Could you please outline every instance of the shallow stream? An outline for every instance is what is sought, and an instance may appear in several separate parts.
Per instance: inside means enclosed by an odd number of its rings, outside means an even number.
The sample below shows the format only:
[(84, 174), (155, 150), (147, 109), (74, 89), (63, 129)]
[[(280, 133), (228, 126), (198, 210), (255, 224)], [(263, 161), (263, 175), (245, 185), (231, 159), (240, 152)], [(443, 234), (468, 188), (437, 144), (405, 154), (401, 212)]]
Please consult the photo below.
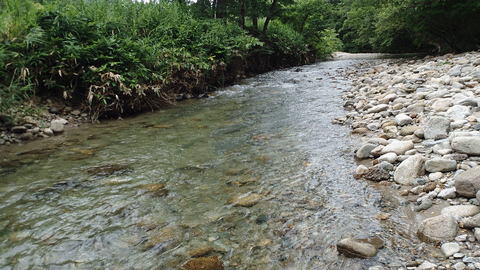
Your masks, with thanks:
[[(227, 269), (367, 269), (371, 266), (381, 265), (395, 269), (411, 259), (411, 247), (414, 241), (412, 225), (394, 196), (388, 196), (367, 182), (352, 178), (356, 165), (352, 155), (360, 139), (349, 136), (349, 128), (331, 124), (333, 117), (345, 115), (340, 94), (349, 87), (349, 81), (341, 74), (361, 59), (321, 62), (317, 64), (267, 73), (213, 93), (209, 98), (182, 102), (171, 108), (129, 119), (104, 122), (45, 141), (41, 149), (21, 152), (10, 161), (3, 161), (0, 173), (0, 269), (176, 269), (193, 256), (218, 256)], [(337, 254), (335, 245), (343, 237), (382, 237), (385, 246), (373, 260), (349, 259)], [(236, 206), (230, 198), (246, 194), (255, 199), (250, 207)], [(376, 215), (389, 212), (393, 216), (386, 220), (377, 220)]]

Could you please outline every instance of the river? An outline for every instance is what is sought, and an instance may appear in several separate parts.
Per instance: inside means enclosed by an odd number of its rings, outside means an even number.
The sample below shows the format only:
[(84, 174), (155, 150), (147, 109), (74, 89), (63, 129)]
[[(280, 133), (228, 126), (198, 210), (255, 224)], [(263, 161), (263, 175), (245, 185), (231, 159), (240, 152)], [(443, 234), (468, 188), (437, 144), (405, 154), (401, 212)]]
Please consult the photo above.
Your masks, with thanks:
[[(356, 165), (352, 155), (360, 140), (351, 136), (349, 128), (331, 124), (334, 117), (345, 115), (341, 95), (351, 83), (341, 74), (363, 59), (344, 59), (266, 73), (212, 93), (210, 97), (199, 100), (188, 100), (166, 109), (123, 120), (107, 121), (45, 141), (39, 150), (24, 151), (3, 162), (0, 174), (0, 269), (176, 269), (192, 256), (218, 256), (226, 269), (363, 269), (378, 265), (396, 269), (412, 258), (409, 248), (414, 244), (412, 225), (395, 197), (365, 181), (352, 178)], [(384, 246), (373, 259), (350, 259), (338, 254), (334, 245), (344, 237), (379, 237), (384, 240)], [(249, 207), (235, 205), (230, 198), (238, 195), (255, 196)], [(381, 221), (375, 217), (381, 213), (391, 213), (391, 218)]]

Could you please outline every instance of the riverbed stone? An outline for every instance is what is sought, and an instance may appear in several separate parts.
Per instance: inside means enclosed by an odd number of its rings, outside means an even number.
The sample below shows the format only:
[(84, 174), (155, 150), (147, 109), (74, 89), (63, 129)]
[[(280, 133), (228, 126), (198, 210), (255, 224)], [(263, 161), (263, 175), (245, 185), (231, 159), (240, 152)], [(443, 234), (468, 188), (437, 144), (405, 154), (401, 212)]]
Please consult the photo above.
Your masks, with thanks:
[(181, 266), (180, 269), (185, 270), (223, 270), (224, 268), (223, 264), (216, 255), (211, 257), (203, 257), (190, 259)]
[(27, 127), (23, 126), (14, 126), (11, 128), (11, 132), (18, 134), (25, 133), (27, 131)]
[(438, 112), (444, 112), (448, 110), (452, 105), (452, 100), (449, 98), (439, 98), (441, 99), (437, 99), (432, 105), (432, 109)]
[(413, 123), (413, 119), (409, 116), (403, 113), (401, 113), (395, 116), (395, 122), (396, 122), (398, 126), (403, 126), (408, 125)]
[(476, 215), (469, 217), (466, 218), (461, 221), (461, 223), (460, 223), (462, 228), (480, 228), (480, 214), (476, 214)]
[(384, 104), (380, 104), (380, 105), (375, 106), (369, 109), (368, 109), (366, 113), (368, 114), (373, 113), (378, 113), (382, 111), (384, 111), (388, 109), (388, 105)]
[(62, 121), (57, 119), (51, 121), (50, 129), (55, 133), (63, 133), (64, 131), (64, 125)]
[(390, 178), (390, 174), (385, 170), (383, 168), (376, 166), (373, 167), (369, 169), (369, 170), (364, 176), (365, 179), (377, 182), (384, 180), (388, 180)]
[(476, 193), (480, 190), (480, 166), (477, 166), (466, 171), (454, 177), (456, 192), (460, 195), (468, 198), (472, 198), (476, 197)]
[(383, 155), (378, 158), (378, 162), (381, 163), (385, 161), (390, 163), (393, 164), (397, 161), (398, 157), (398, 155), (396, 153), (392, 152), (391, 153), (387, 153)]
[(434, 159), (427, 160), (425, 163), (425, 170), (432, 173), (437, 172), (446, 172), (456, 170), (457, 164), (455, 160), (439, 158), (432, 158)]
[(261, 199), (262, 198), (261, 195), (254, 193), (246, 193), (248, 194), (244, 194), (236, 196), (228, 200), (228, 203), (233, 205), (234, 206), (251, 207), (257, 204)]
[(409, 157), (400, 164), (395, 171), (394, 176), (394, 181), (399, 184), (404, 185), (412, 185), (415, 179), (424, 174), (425, 170), (424, 166), (425, 158), (421, 155), (415, 155)]
[(356, 156), (358, 159), (362, 159), (369, 158), (371, 154), (371, 151), (377, 147), (377, 145), (368, 143), (362, 145), (358, 151), (357, 149)]
[(456, 219), (473, 216), (479, 213), (480, 213), (480, 208), (479, 206), (471, 205), (453, 205), (455, 206), (450, 206), (446, 207), (441, 210), (441, 214), (455, 217)]
[(457, 152), (466, 154), (471, 155), (480, 155), (480, 136), (469, 136), (467, 137), (457, 137), (453, 138), (451, 145), (453, 150), (457, 151)]
[(382, 155), (385, 154), (393, 152), (394, 153), (398, 155), (403, 155), (407, 151), (414, 148), (414, 145), (412, 141), (401, 141), (395, 140), (383, 148), (381, 152)]
[(368, 258), (373, 257), (377, 254), (377, 250), (373, 244), (366, 243), (361, 241), (358, 241), (352, 238), (343, 239), (337, 243), (337, 251), (345, 256), (349, 258), (360, 258), (364, 259)]
[(450, 132), (450, 121), (444, 117), (436, 116), (435, 117), (431, 117), (428, 121), (426, 127), (424, 131), (424, 138), (427, 139), (437, 139), (441, 137), (446, 138), (448, 135), (449, 130)]
[(465, 120), (465, 118), (471, 114), (470, 109), (469, 107), (460, 105), (454, 105), (454, 106), (450, 108), (446, 111), (445, 116), (446, 117), (455, 121)]
[(460, 252), (461, 249), (459, 244), (455, 242), (448, 242), (450, 243), (446, 243), (442, 244), (441, 249), (442, 253), (446, 256), (444, 257), (449, 257), (458, 252)]
[(400, 131), (400, 135), (405, 136), (415, 134), (415, 132), (419, 129), (421, 128), (418, 126), (404, 126)]
[(445, 215), (441, 215), (426, 219), (420, 224), (420, 226), (417, 235), (419, 239), (425, 242), (430, 242), (435, 243), (445, 241), (452, 241), (455, 237), (458, 231), (458, 226), (456, 221), (453, 216)]
[(437, 197), (443, 199), (451, 199), (456, 198), (456, 192), (454, 187), (450, 188), (446, 188), (442, 190), (438, 193)]

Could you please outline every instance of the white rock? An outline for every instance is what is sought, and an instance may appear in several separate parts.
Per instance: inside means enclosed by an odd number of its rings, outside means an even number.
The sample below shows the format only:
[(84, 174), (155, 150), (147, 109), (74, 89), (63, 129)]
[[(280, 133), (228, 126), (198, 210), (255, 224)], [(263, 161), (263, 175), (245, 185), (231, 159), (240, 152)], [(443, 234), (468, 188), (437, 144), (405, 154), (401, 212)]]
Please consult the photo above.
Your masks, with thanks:
[(470, 110), (468, 107), (460, 105), (455, 105), (447, 110), (445, 114), (445, 117), (452, 119), (454, 121), (464, 120), (464, 119), (471, 114)]
[(361, 165), (358, 166), (356, 170), (356, 174), (361, 175), (362, 175), (368, 172), (369, 170), (367, 166), (361, 164)]
[(430, 173), (429, 176), (429, 180), (431, 181), (435, 181), (442, 178), (445, 175), (441, 172), (436, 172), (434, 173)]
[(432, 263), (428, 261), (424, 261), (422, 264), (415, 268), (415, 270), (429, 270), (436, 269), (437, 267), (437, 265)]
[(460, 252), (460, 246), (458, 243), (454, 242), (449, 242), (451, 243), (444, 243), (441, 247), (441, 249), (443, 253), (446, 257), (449, 257), (458, 252)]
[(55, 133), (63, 133), (64, 131), (64, 125), (62, 121), (58, 119), (56, 120), (51, 121), (50, 129)]
[(378, 162), (380, 163), (384, 161), (386, 161), (392, 164), (393, 164), (397, 161), (398, 157), (398, 155), (397, 154), (392, 152), (393, 153), (388, 153), (383, 155), (378, 158)]
[(43, 128), (43, 133), (48, 136), (53, 136), (54, 134), (54, 132), (49, 128), (45, 128), (44, 130)]
[(415, 179), (424, 174), (424, 157), (421, 155), (415, 155), (409, 157), (400, 164), (397, 168), (394, 174), (394, 181), (399, 184), (404, 185), (412, 185)]
[(454, 206), (449, 206), (442, 209), (441, 212), (442, 215), (452, 216), (456, 218), (457, 219), (465, 217), (473, 216), (479, 213), (480, 213), (480, 208), (479, 206), (471, 205), (456, 205)]
[(402, 113), (401, 113), (395, 116), (395, 122), (396, 122), (398, 126), (402, 126), (406, 125), (411, 124), (413, 123), (413, 119), (407, 115)]
[(381, 154), (391, 153), (392, 152), (398, 155), (403, 155), (407, 151), (414, 148), (414, 145), (412, 141), (398, 141), (396, 140), (386, 146), (382, 149)]

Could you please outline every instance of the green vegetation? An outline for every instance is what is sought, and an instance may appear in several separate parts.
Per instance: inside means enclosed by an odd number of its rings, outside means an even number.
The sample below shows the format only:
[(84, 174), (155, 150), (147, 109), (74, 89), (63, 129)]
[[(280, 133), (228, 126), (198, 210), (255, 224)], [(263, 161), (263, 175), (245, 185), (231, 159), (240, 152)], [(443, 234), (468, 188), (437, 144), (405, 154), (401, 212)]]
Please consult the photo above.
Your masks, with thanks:
[(478, 19), (480, 15), (480, 2), (476, 0), (343, 0), (336, 7), (343, 17), (342, 27), (338, 29), (347, 48), (352, 51), (369, 50), (392, 52), (404, 52), (427, 51), (438, 53), (455, 52), (460, 52), (472, 50), (477, 50), (480, 43), (480, 24)]
[[(176, 3), (153, 3), (133, 2), (126, 0), (111, 1), (99, 0), (56, 1), (6, 0), (1, 14), (0, 79), (1, 102), (0, 111), (6, 112), (17, 103), (32, 95), (48, 95), (61, 97), (86, 104), (94, 116), (108, 112), (120, 113), (158, 107), (166, 103), (172, 103), (177, 99), (186, 96), (199, 96), (214, 87), (231, 82), (245, 73), (257, 73), (282, 66), (302, 64), (315, 59), (302, 37), (280, 22), (273, 22), (266, 33), (270, 40), (267, 44), (245, 30), (232, 20), (207, 18), (199, 15), (197, 8)], [(258, 61), (268, 64), (257, 65)]]
[(477, 20), (480, 14), (480, 2), (473, 0), (227, 0), (200, 0), (194, 3), (182, 0), (145, 3), (127, 0), (3, 0), (0, 5), (0, 113), (8, 113), (14, 106), (33, 96), (61, 97), (89, 108), (94, 117), (110, 112), (115, 114), (155, 108), (188, 96), (199, 96), (216, 87), (233, 82), (239, 77), (267, 71), (279, 67), (310, 63), (337, 50), (398, 52), (431, 51), (441, 52), (475, 50), (480, 42), (480, 25)]

